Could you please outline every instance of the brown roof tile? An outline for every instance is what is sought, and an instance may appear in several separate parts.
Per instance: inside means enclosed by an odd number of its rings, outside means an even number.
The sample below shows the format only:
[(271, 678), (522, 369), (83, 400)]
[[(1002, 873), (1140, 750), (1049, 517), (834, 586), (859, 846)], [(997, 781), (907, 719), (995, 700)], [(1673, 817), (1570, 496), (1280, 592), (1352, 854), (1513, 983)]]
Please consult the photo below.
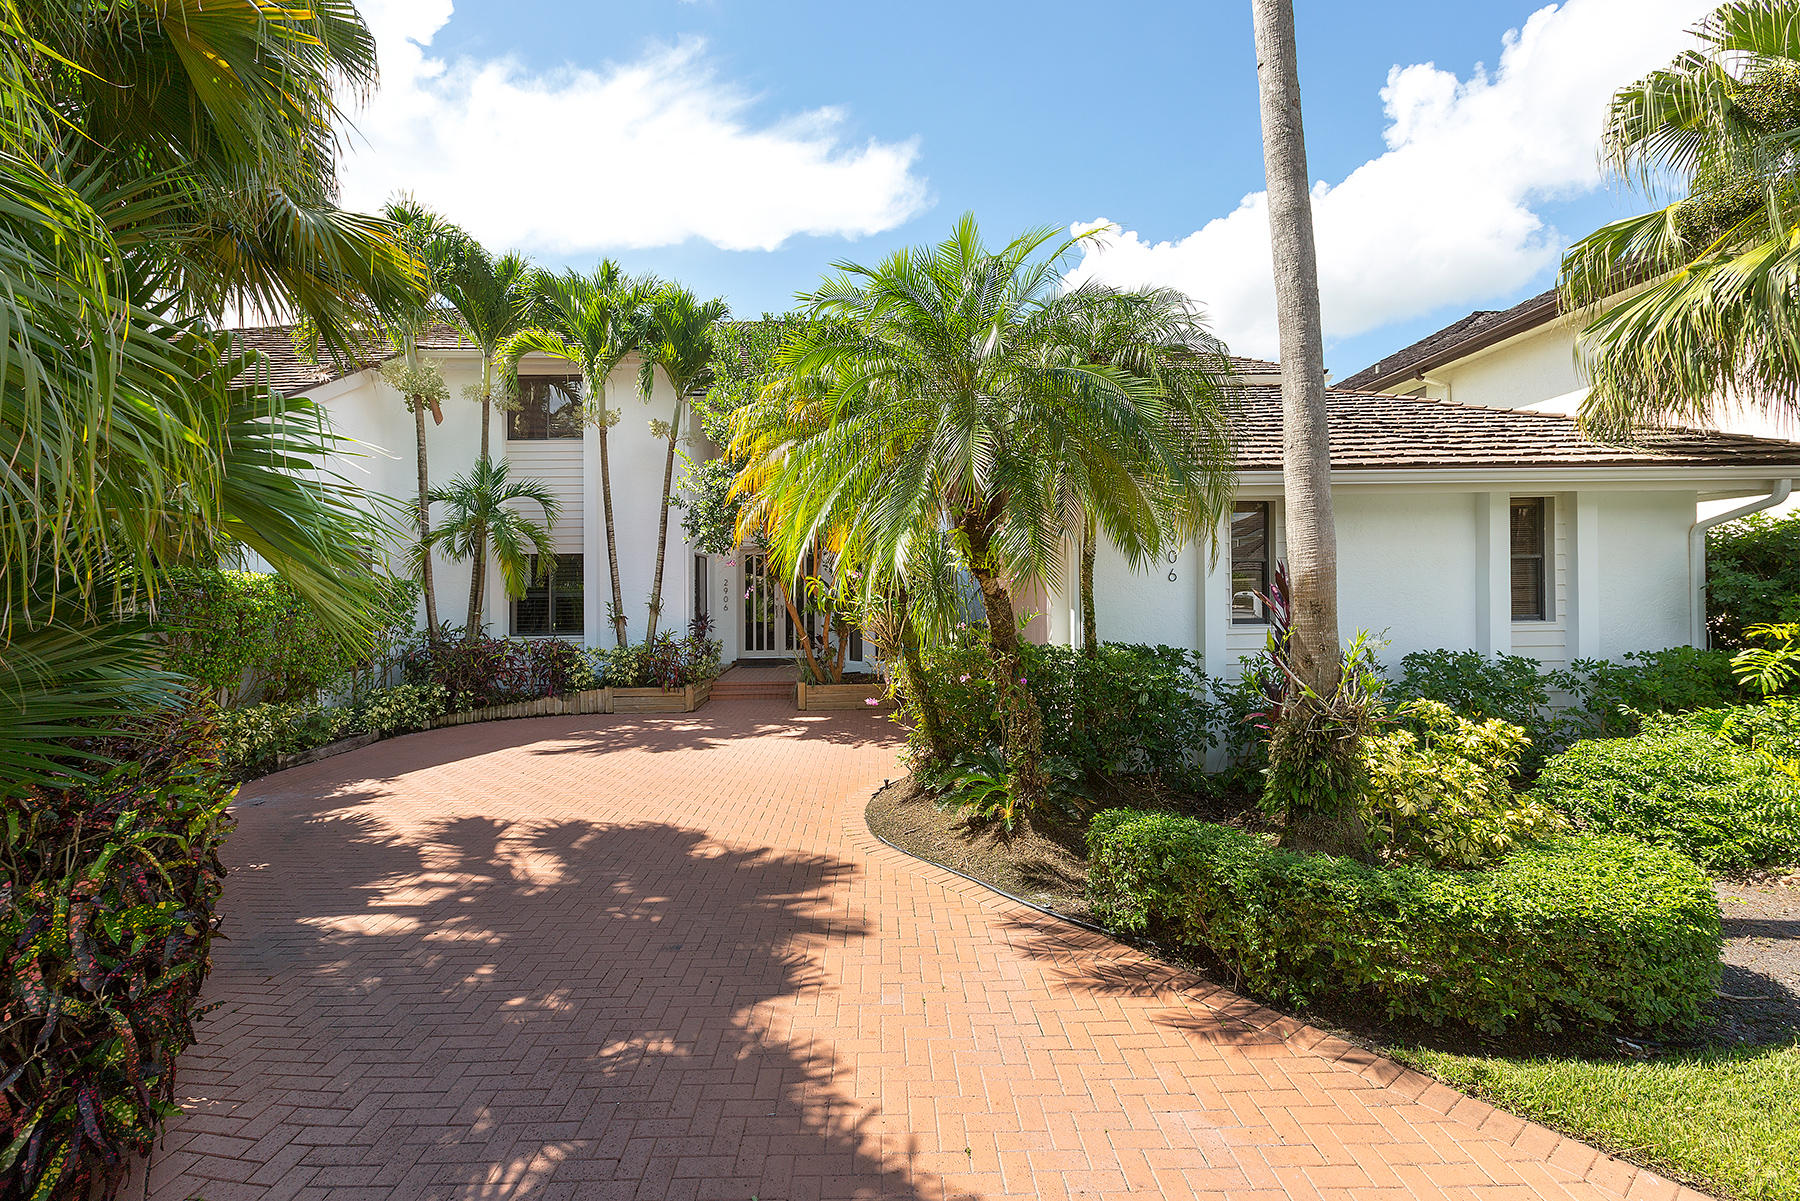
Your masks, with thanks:
[[(1586, 439), (1570, 417), (1533, 411), (1490, 408), (1334, 387), (1326, 391), (1333, 466), (1339, 470), (1514, 467), (1529, 468), (1633, 466), (1656, 467), (1771, 467), (1800, 469), (1800, 443), (1710, 431), (1676, 430), (1645, 434), (1634, 445), (1610, 445)], [(1251, 385), (1240, 389), (1236, 426), (1239, 470), (1280, 469), (1282, 459), (1280, 387), (1273, 385)]]
[[(239, 328), (232, 331), (237, 345), (260, 354), (260, 361), (232, 381), (237, 384), (263, 382), (279, 394), (301, 393), (381, 363), (397, 353), (387, 342), (372, 344), (355, 364), (341, 366), (326, 357), (313, 364), (302, 357), (294, 345), (291, 324)], [(420, 335), (420, 349), (454, 349), (472, 346), (454, 326), (435, 322)]]
[(1422, 372), (1552, 320), (1559, 312), (1555, 291), (1551, 290), (1529, 298), (1505, 310), (1478, 310), (1341, 381), (1340, 386), (1347, 389), (1379, 389), (1396, 382), (1415, 378)]

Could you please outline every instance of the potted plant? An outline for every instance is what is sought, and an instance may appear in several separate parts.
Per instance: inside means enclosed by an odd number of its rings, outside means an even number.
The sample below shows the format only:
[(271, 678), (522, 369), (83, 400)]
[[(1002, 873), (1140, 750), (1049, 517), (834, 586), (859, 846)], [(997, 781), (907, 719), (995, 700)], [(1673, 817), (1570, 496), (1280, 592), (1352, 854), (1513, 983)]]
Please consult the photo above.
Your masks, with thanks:
[(819, 619), (817, 640), (805, 635), (804, 653), (795, 657), (801, 675), (797, 685), (797, 706), (802, 711), (886, 708), (890, 705), (887, 686), (874, 673), (845, 671), (850, 640), (862, 626), (860, 593), (862, 584), (861, 571), (845, 568), (841, 561), (834, 565), (839, 569), (830, 576), (809, 576), (804, 583), (811, 612)]

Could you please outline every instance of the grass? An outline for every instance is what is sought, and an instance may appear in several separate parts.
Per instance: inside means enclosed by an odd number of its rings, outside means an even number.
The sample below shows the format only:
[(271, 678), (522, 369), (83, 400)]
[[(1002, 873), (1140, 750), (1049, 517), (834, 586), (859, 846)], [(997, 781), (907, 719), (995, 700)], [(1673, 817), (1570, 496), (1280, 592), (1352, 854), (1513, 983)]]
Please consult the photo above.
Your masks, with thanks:
[(1391, 1055), (1456, 1087), (1523, 1116), (1531, 1117), (1597, 1146), (1728, 1197), (1749, 1201), (1800, 1201), (1800, 1043), (1779, 1047), (1694, 1051), (1641, 1060), (1581, 1057), (1489, 1058), (1414, 1047), (1389, 1047)]

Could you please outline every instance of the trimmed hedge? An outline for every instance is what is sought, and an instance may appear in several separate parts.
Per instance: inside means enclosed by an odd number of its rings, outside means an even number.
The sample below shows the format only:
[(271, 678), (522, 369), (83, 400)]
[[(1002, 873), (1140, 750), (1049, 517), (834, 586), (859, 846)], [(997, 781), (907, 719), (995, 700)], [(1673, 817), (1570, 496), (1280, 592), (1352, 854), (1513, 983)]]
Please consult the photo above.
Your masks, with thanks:
[(1097, 914), (1114, 926), (1131, 930), (1159, 929), (1217, 956), (1253, 990), (1280, 1003), (1299, 1005), (1328, 1000), (1372, 1003), (1392, 1016), (1498, 1032), (1517, 1024), (1553, 1031), (1563, 1026), (1648, 1028), (1696, 1024), (1715, 987), (1721, 941), (1720, 911), (1706, 878), (1680, 854), (1618, 837), (1570, 835), (1525, 848), (1490, 870), (1450, 872), (1405, 866), (1379, 869), (1342, 858), (1286, 852), (1251, 834), (1174, 815), (1112, 809), (1096, 817), (1089, 831), (1089, 896)]
[[(1535, 798), (1566, 813), (1583, 829), (1626, 835), (1679, 851), (1710, 871), (1726, 872), (1800, 861), (1800, 788), (1759, 750), (1728, 740), (1724, 732), (1705, 729), (1703, 712), (1675, 717), (1647, 717), (1645, 731), (1631, 737), (1582, 741), (1546, 762), (1534, 789)], [(1753, 706), (1727, 712), (1758, 714)]]
[(430, 728), (437, 718), (448, 711), (447, 691), (437, 684), (407, 684), (371, 692), (352, 705), (330, 706), (308, 701), (281, 704), (267, 703), (221, 712), (217, 719), (220, 766), (230, 779), (246, 779), (272, 771), (280, 755), (305, 751), (365, 732), (383, 737)]

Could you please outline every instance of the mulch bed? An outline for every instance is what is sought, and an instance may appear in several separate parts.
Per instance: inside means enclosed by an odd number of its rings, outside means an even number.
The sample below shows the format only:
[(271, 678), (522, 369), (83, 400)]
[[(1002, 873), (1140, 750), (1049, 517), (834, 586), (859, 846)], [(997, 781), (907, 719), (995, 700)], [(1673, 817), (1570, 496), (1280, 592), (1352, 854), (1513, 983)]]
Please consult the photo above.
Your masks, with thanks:
[[(1025, 823), (1010, 838), (991, 826), (970, 826), (956, 810), (942, 808), (910, 779), (902, 778), (877, 793), (866, 810), (870, 828), (878, 836), (919, 858), (948, 867), (1024, 900), (1081, 921), (1094, 920), (1086, 902), (1085, 820)], [(1668, 1046), (1759, 1046), (1791, 1042), (1800, 1036), (1800, 873), (1772, 873), (1715, 883), (1725, 921), (1724, 969), (1710, 1024)], [(1440, 1030), (1398, 1029), (1377, 1014), (1335, 1011), (1304, 1016), (1364, 1041), (1421, 1041), (1464, 1052), (1481, 1049), (1473, 1037)], [(1258, 819), (1224, 798), (1162, 797), (1153, 799), (1112, 797), (1096, 808), (1120, 804), (1179, 809), (1208, 820), (1253, 825)], [(1149, 950), (1229, 986), (1234, 983), (1219, 965), (1196, 962), (1176, 948), (1149, 946)], [(1643, 1054), (1651, 1048), (1625, 1040), (1606, 1040), (1628, 1055)], [(1533, 1040), (1514, 1035), (1505, 1042), (1514, 1053)]]

